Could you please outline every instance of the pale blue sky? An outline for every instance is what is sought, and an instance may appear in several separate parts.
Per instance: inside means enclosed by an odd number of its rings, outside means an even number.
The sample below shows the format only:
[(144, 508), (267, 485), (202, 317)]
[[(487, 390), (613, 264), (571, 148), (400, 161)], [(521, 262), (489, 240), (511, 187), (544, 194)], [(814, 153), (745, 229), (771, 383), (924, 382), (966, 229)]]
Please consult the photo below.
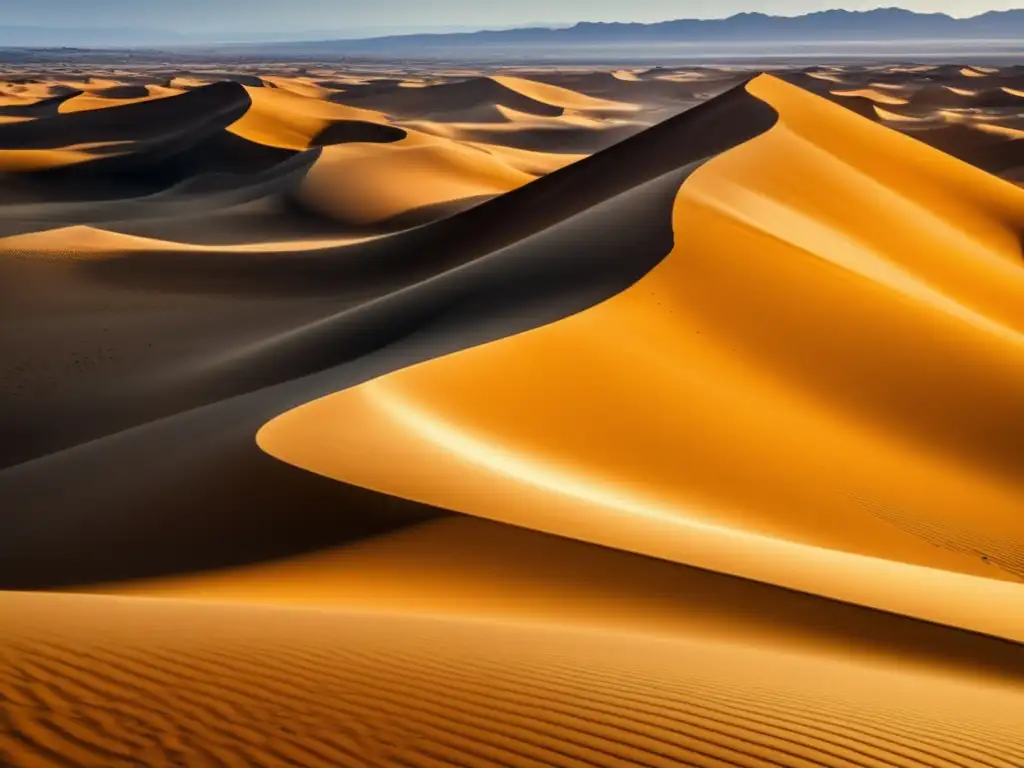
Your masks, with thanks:
[(477, 28), (502, 27), (542, 22), (564, 23), (582, 20), (647, 22), (675, 18), (705, 18), (727, 16), (744, 10), (789, 15), (836, 7), (864, 10), (887, 4), (923, 11), (939, 11), (958, 16), (969, 16), (989, 10), (1024, 7), (1024, 0), (905, 0), (887, 3), (874, 0), (653, 0), (1, 0), (0, 25), (159, 27), (188, 33), (224, 29), (251, 31), (328, 30), (407, 31), (420, 28), (459, 27)]

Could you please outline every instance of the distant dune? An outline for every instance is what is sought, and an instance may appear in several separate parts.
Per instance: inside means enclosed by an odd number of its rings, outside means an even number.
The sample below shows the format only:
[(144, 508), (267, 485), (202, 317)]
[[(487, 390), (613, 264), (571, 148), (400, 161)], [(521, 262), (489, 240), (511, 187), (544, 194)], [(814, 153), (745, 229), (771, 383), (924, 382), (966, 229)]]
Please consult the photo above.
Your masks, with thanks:
[(1024, 457), (1024, 188), (1024, 76), (1019, 68), (957, 64), (781, 68), (769, 74), (724, 67), (606, 69), (281, 66), (17, 69), (0, 80), (0, 635), (0, 765), (13, 767), (336, 766), (720, 766), (1012, 768), (1024, 763)]

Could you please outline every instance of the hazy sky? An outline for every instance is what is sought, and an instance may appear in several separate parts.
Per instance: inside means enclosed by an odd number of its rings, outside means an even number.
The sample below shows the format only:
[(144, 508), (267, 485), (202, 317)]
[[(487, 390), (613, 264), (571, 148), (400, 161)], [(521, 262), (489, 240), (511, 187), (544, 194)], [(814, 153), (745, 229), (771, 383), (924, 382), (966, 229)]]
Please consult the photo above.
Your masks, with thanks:
[(1, 0), (0, 25), (159, 27), (186, 32), (209, 31), (215, 29), (258, 30), (313, 30), (404, 29), (458, 26), (477, 28), (500, 27), (541, 22), (560, 23), (588, 20), (648, 22), (673, 18), (705, 18), (725, 16), (745, 10), (790, 15), (836, 7), (863, 10), (887, 4), (923, 11), (941, 11), (957, 16), (969, 16), (989, 10), (1024, 7), (1024, 0), (895, 0), (889, 3), (877, 0), (413, 0)]

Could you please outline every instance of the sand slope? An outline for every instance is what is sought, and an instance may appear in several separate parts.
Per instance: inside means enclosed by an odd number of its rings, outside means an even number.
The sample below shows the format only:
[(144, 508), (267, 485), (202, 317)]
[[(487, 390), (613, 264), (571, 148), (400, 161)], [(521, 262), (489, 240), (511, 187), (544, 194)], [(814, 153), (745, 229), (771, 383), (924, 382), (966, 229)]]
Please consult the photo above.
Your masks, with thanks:
[[(1021, 191), (773, 79), (761, 77), (749, 89), (781, 113), (778, 127), (706, 164), (682, 186), (675, 208), (676, 251), (644, 280), (608, 302), (560, 323), (384, 377), (284, 415), (260, 431), (259, 445), (277, 457), (332, 478), (430, 504), (1019, 639), (1024, 628), (1010, 607), (1021, 599), (1020, 459), (1014, 435), (1022, 417), (1018, 392), (1024, 369), (1019, 301), (1024, 279), (1017, 236), (1024, 219)], [(814, 195), (792, 179), (829, 178), (833, 196)], [(397, 475), (390, 469), (399, 456), (418, 469)], [(899, 377), (878, 379), (883, 370), (901, 370)], [(950, 605), (948, 589), (968, 599)], [(865, 215), (881, 226), (865, 232)], [(929, 348), (926, 337), (946, 340)]]

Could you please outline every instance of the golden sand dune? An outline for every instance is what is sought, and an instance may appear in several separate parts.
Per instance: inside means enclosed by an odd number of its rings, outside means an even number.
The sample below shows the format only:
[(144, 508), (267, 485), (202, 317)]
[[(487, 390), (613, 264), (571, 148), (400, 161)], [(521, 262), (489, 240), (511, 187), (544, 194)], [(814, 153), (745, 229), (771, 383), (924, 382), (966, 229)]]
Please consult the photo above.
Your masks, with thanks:
[[(682, 189), (675, 209), (676, 249), (660, 267), (617, 298), (555, 325), (393, 374), (286, 414), (260, 431), (259, 444), (275, 456), (340, 480), (438, 506), (1021, 639), (1024, 627), (1009, 608), (1024, 595), (1020, 587), (992, 585), (978, 576), (1019, 581), (1022, 575), (1020, 470), (1014, 427), (1021, 417), (1018, 390), (1024, 369), (1019, 231), (1024, 223), (1024, 199), (1019, 190), (775, 80), (761, 78), (749, 90), (781, 112), (780, 126), (705, 165)], [(934, 583), (975, 597), (961, 606), (894, 589), (889, 581), (900, 572), (904, 583)], [(794, 181), (829, 178), (834, 194), (824, 199)], [(396, 475), (389, 469), (401, 454), (423, 470)], [(864, 328), (876, 325), (884, 342), (868, 344)], [(987, 396), (967, 412), (959, 407), (981, 389)], [(877, 370), (903, 369), (900, 379), (878, 379)], [(610, 355), (607, 339), (623, 339)], [(865, 232), (864, 215), (879, 226)]]
[(639, 110), (639, 105), (627, 104), (589, 97), (570, 90), (517, 77), (495, 76), (494, 80), (505, 87), (538, 102), (561, 108), (582, 111), (609, 112), (629, 112)]
[(321, 64), (13, 70), (0, 78), (0, 591), (0, 608), (0, 764), (17, 768), (155, 766), (719, 766), (1017, 768), (1024, 762), (1024, 469), (1019, 448), (1024, 414), (1024, 191), (1003, 179), (1024, 178), (1024, 82), (1018, 69), (956, 65), (783, 68), (773, 76), (715, 67), (457, 69)]
[(399, 142), (374, 146), (345, 145), (327, 148), (306, 177), (299, 193), (300, 199), (312, 209), (338, 220), (360, 225), (378, 223), (415, 209), (458, 200), (502, 194), (532, 181), (535, 177), (502, 160), (502, 155), (468, 145), (439, 142), (413, 136)]
[(964, 67), (959, 71), (962, 76), (975, 78), (985, 77), (997, 71), (997, 69), (980, 67), (974, 66), (976, 67)]
[[(39, 171), (75, 165), (96, 159), (98, 153), (106, 155), (117, 154), (125, 147), (126, 142), (96, 142), (73, 145), (55, 149), (0, 149), (0, 172), (15, 173)], [(11, 122), (22, 122), (16, 118)]]
[(906, 104), (907, 100), (878, 89), (872, 88), (865, 89), (841, 90), (833, 90), (832, 93), (836, 96), (844, 97), (842, 96), (854, 97), (858, 96), (866, 98), (878, 104), (899, 105)]
[(71, 98), (61, 103), (58, 109), (59, 113), (68, 113), (121, 106), (130, 103), (138, 103), (178, 95), (184, 92), (183, 89), (151, 85), (141, 87), (145, 90), (145, 95), (121, 97), (97, 94), (93, 92), (87, 92)]
[[(252, 105), (242, 118), (228, 128), (230, 132), (252, 141), (266, 145), (295, 150), (307, 150), (332, 126), (357, 123), (368, 124), (363, 128), (366, 138), (360, 137), (356, 141), (373, 141), (378, 134), (385, 140), (394, 140), (402, 134), (386, 125), (386, 117), (382, 113), (335, 104), (307, 95), (296, 93), (290, 90), (246, 87)], [(372, 124), (384, 124), (378, 129), (372, 128)]]
[(265, 84), (298, 95), (318, 99), (325, 99), (334, 93), (336, 89), (328, 88), (318, 83), (311, 77), (286, 77), (264, 76), (261, 78)]
[[(498, 77), (470, 77), (470, 78), (413, 88), (405, 87), (402, 81), (372, 81), (360, 88), (355, 86), (344, 89), (336, 98), (345, 104), (379, 110), (408, 119), (423, 118), (453, 121), (480, 114), (501, 105), (529, 114), (545, 116), (557, 116), (563, 113), (564, 105), (553, 101), (565, 101), (589, 104), (587, 97), (558, 89), (544, 90), (543, 84), (512, 78), (510, 82), (520, 88), (506, 86)], [(531, 91), (530, 85), (544, 92), (540, 100), (521, 90)]]
[(930, 123), (944, 123), (945, 121), (941, 115), (936, 115), (917, 117), (905, 115), (890, 111), (882, 107), (875, 105), (874, 111), (878, 118), (887, 123), (909, 123), (913, 124)]
[(186, 251), (214, 253), (276, 251), (295, 251), (324, 249), (356, 242), (351, 238), (334, 238), (326, 240), (303, 240), (291, 242), (276, 242), (268, 241), (251, 243), (210, 245), (136, 236), (87, 226), (73, 226), (0, 238), (0, 249), (13, 257), (20, 254), (24, 258), (40, 259), (48, 257), (70, 259), (115, 258), (119, 255), (135, 253), (179, 252)]
[(484, 151), (494, 156), (511, 168), (536, 177), (552, 173), (584, 158), (586, 154), (579, 154), (544, 152), (521, 149), (493, 144), (478, 142), (467, 142), (468, 145)]

